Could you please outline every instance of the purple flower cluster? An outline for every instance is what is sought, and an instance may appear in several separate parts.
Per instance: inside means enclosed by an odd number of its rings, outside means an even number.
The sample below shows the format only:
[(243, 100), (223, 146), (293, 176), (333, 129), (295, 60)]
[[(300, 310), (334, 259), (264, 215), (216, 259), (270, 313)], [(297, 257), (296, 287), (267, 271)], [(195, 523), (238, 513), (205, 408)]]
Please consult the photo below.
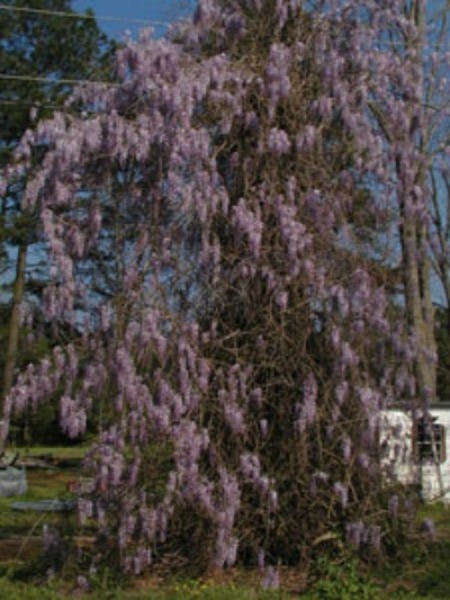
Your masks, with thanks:
[(304, 433), (307, 427), (314, 423), (316, 421), (317, 401), (318, 389), (317, 382), (312, 373), (305, 380), (303, 388), (303, 404), (296, 406), (297, 412), (295, 424), (295, 428), (298, 433)]
[(265, 73), (266, 79), (266, 92), (270, 99), (268, 109), (270, 122), (274, 120), (276, 108), (281, 101), (289, 98), (291, 91), (291, 83), (289, 74), (291, 63), (291, 55), (292, 53), (290, 48), (281, 44), (273, 44), (270, 49), (269, 62)]
[(379, 526), (375, 525), (364, 525), (362, 521), (358, 521), (356, 522), (349, 522), (346, 526), (346, 536), (349, 543), (356, 548), (360, 548), (361, 545), (368, 545), (376, 551), (380, 550), (381, 540), (381, 532)]
[[(92, 117), (58, 113), (25, 136), (20, 150), (25, 166), (43, 139), (50, 148), (28, 182), (23, 203), (39, 211), (50, 254), (51, 281), (43, 302), (47, 318), (75, 323), (86, 317), (80, 337), (20, 374), (5, 403), (5, 414), (32, 408), (58, 392), (62, 429), (72, 438), (84, 433), (91, 411), (100, 416), (100, 436), (87, 455), (86, 465), (94, 474), (94, 493), (78, 498), (80, 523), (96, 521), (100, 533), (115, 536), (122, 568), (139, 574), (151, 565), (186, 512), (197, 518), (210, 566), (224, 569), (238, 560), (241, 540), (256, 532), (248, 548), (257, 549), (261, 571), (281, 547), (279, 531), (286, 531), (293, 548), (305, 547), (316, 534), (317, 523), (309, 523), (307, 514), (317, 508), (330, 530), (339, 529), (353, 546), (379, 548), (383, 538), (375, 511), (377, 419), (386, 399), (414, 396), (413, 362), (424, 342), (388, 322), (390, 300), (375, 266), (379, 244), (370, 244), (366, 223), (381, 223), (390, 207), (402, 226), (429, 222), (425, 213), (427, 189), (421, 177), (423, 166), (414, 131), (424, 118), (419, 107), (411, 111), (406, 98), (418, 98), (417, 64), (383, 50), (388, 36), (366, 22), (407, 25), (399, 7), (373, 2), (328, 3), (319, 20), (303, 25), (298, 0), (220, 2), (200, 0), (192, 23), (178, 29), (173, 40), (155, 40), (148, 31), (126, 43), (117, 56), (118, 86), (78, 88), (67, 104), (94, 106)], [(255, 40), (246, 38), (258, 13), (268, 11), (279, 40), (263, 53), (239, 61), (240, 44), (250, 49)], [(269, 565), (263, 586), (278, 587), (279, 572)], [(395, 516), (403, 505), (392, 496), (387, 510)], [(385, 229), (374, 225), (373, 237), (384, 241)], [(95, 256), (113, 256), (113, 269), (107, 259), (100, 266)], [(413, 242), (409, 257), (421, 255)], [(369, 496), (366, 502), (358, 502), (358, 492)], [(335, 115), (342, 129), (336, 136)]]

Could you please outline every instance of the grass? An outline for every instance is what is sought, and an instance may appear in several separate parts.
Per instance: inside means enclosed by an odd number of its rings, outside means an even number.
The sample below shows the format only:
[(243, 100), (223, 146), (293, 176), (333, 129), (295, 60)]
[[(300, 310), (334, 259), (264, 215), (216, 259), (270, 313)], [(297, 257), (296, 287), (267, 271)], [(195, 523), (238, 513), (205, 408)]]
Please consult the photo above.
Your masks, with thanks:
[[(70, 519), (69, 515), (62, 513), (42, 513), (30, 511), (25, 512), (12, 510), (11, 505), (17, 501), (26, 502), (67, 497), (67, 484), (77, 476), (77, 471), (69, 469), (60, 469), (56, 467), (44, 470), (32, 469), (27, 470), (27, 477), (28, 489), (25, 495), (0, 498), (0, 573), (9, 572), (21, 565), (34, 560), (42, 551), (42, 528), (44, 524), (51, 526), (60, 526), (64, 519)], [(74, 458), (80, 456), (80, 448), (52, 448), (51, 455), (60, 458)], [(41, 447), (32, 449), (28, 456), (37, 456), (51, 453), (45, 448)], [(4, 598), (3, 590), (1, 586), (0, 598)], [(20, 453), (25, 457), (25, 452)]]
[[(272, 591), (254, 590), (241, 587), (229, 587), (219, 586), (212, 583), (199, 583), (193, 582), (175, 586), (166, 590), (135, 590), (95, 590), (86, 595), (86, 600), (193, 600), (199, 598), (203, 600), (289, 600), (293, 597), (279, 591)], [(58, 586), (56, 583), (43, 586), (32, 586), (14, 583), (0, 579), (1, 600), (60, 600), (65, 597), (72, 597), (77, 589)]]
[(430, 517), (436, 524), (436, 541), (425, 548), (412, 554), (412, 562), (409, 572), (409, 577), (415, 585), (415, 590), (419, 598), (431, 598), (435, 600), (448, 600), (450, 596), (450, 508), (440, 503), (422, 506), (419, 512), (419, 521)]
[(12, 448), (11, 451), (17, 451), (23, 457), (37, 457), (50, 455), (59, 459), (81, 459), (84, 457), (85, 453), (89, 447), (88, 445), (74, 445), (72, 446), (56, 446), (58, 447), (50, 446), (22, 447)]
[[(427, 546), (419, 543), (409, 546), (405, 563), (387, 566), (371, 573), (376, 585), (366, 577), (360, 577), (357, 568), (331, 568), (328, 574), (305, 594), (300, 596), (302, 585), (283, 585), (289, 580), (301, 579), (294, 569), (280, 574), (284, 591), (267, 592), (258, 588), (259, 574), (239, 571), (220, 578), (201, 580), (163, 581), (150, 577), (137, 579), (123, 589), (118, 589), (111, 574), (106, 574), (91, 581), (92, 589), (86, 597), (93, 600), (188, 600), (199, 598), (206, 600), (285, 600), (302, 597), (306, 600), (414, 600), (419, 598), (445, 600), (450, 599), (450, 508), (437, 504), (423, 506), (419, 511), (419, 521), (429, 517), (435, 521), (438, 534), (435, 542)], [(56, 467), (46, 470), (27, 470), (29, 491), (22, 497), (0, 498), (0, 600), (57, 600), (73, 596), (74, 586), (60, 579), (45, 584), (33, 582), (37, 574), (33, 570), (34, 561), (41, 547), (40, 535), (43, 523), (73, 527), (74, 519), (71, 515), (12, 511), (11, 505), (15, 500), (26, 501), (67, 497), (67, 483), (77, 477), (77, 470)], [(82, 446), (64, 448), (40, 447), (21, 450), (23, 456), (51, 455), (56, 459), (81, 459), (85, 451)], [(19, 579), (25, 576), (29, 579), (25, 583)]]
[[(48, 513), (22, 512), (12, 510), (11, 505), (17, 501), (25, 502), (59, 498), (67, 496), (66, 488), (68, 483), (76, 477), (76, 472), (69, 470), (62, 471), (57, 469), (43, 471), (39, 470), (27, 471), (28, 490), (25, 495), (0, 498), (0, 539), (7, 537), (29, 534), (32, 530), (36, 532), (36, 527), (45, 520), (56, 520), (60, 518), (60, 515), (49, 515)], [(0, 561), (2, 560), (0, 550)]]

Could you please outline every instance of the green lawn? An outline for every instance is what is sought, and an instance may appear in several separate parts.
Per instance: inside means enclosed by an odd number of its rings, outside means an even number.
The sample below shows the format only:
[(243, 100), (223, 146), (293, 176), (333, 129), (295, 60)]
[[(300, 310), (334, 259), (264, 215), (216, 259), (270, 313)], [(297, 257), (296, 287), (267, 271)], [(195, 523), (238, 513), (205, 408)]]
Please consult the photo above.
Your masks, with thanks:
[[(19, 564), (31, 559), (41, 552), (41, 543), (40, 538), (44, 522), (51, 526), (60, 525), (62, 519), (68, 519), (67, 515), (56, 513), (21, 512), (13, 510), (10, 506), (17, 501), (26, 502), (62, 498), (68, 498), (67, 485), (77, 477), (77, 471), (72, 469), (61, 469), (56, 466), (48, 469), (27, 469), (27, 475), (28, 491), (25, 495), (0, 498), (0, 571), (12, 565)], [(82, 448), (33, 448), (27, 456), (38, 456), (48, 454), (58, 458), (75, 458), (82, 457)], [(3, 599), (3, 592), (1, 587), (0, 598)], [(21, 456), (26, 456), (25, 452), (21, 450)]]
[(76, 445), (72, 446), (43, 446), (14, 448), (13, 451), (18, 451), (21, 457), (31, 457), (50, 456), (61, 459), (69, 458), (78, 459), (82, 459), (89, 446), (87, 445)]
[[(211, 584), (192, 584), (174, 586), (164, 591), (158, 591), (149, 589), (139, 591), (125, 590), (100, 590), (92, 592), (85, 596), (91, 600), (193, 600), (199, 598), (205, 600), (290, 600), (291, 596), (278, 591), (271, 591), (253, 590), (240, 587), (224, 587)], [(60, 600), (65, 596), (69, 597), (73, 596), (75, 588), (61, 587), (56, 584), (47, 586), (32, 586), (25, 584), (12, 583), (6, 580), (0, 580), (1, 600)]]

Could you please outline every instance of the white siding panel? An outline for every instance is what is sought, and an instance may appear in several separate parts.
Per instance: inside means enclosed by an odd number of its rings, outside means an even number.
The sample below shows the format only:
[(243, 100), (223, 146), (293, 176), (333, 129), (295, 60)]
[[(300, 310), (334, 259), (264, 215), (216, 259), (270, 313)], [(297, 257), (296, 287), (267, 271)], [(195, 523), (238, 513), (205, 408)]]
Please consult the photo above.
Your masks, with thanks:
[(413, 448), (413, 421), (410, 414), (400, 409), (390, 409), (382, 412), (380, 419), (380, 441), (382, 452), (381, 464), (387, 481), (409, 484), (421, 484), (423, 498), (428, 501), (440, 500), (450, 504), (450, 407), (441, 408), (432, 406), (429, 413), (436, 418), (436, 423), (443, 426), (445, 431), (446, 460), (439, 465), (425, 463), (420, 466), (415, 459)]

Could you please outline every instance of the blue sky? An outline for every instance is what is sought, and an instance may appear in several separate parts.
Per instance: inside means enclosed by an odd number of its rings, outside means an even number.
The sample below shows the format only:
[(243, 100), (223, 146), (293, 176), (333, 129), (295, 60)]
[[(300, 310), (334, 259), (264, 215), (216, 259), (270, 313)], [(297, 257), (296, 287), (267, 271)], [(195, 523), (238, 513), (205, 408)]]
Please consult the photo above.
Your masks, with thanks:
[[(74, 10), (81, 11), (91, 8), (98, 17), (106, 16), (124, 19), (139, 19), (151, 21), (159, 21), (172, 22), (182, 15), (186, 15), (191, 7), (195, 4), (194, 0), (73, 0), (72, 6)], [(108, 35), (119, 39), (127, 29), (132, 32), (134, 38), (137, 34), (139, 29), (146, 26), (144, 23), (140, 24), (131, 22), (119, 21), (114, 21), (98, 18), (98, 24)], [(162, 36), (166, 29), (165, 25), (154, 25), (156, 36)], [(153, 26), (150, 22), (147, 26)]]

